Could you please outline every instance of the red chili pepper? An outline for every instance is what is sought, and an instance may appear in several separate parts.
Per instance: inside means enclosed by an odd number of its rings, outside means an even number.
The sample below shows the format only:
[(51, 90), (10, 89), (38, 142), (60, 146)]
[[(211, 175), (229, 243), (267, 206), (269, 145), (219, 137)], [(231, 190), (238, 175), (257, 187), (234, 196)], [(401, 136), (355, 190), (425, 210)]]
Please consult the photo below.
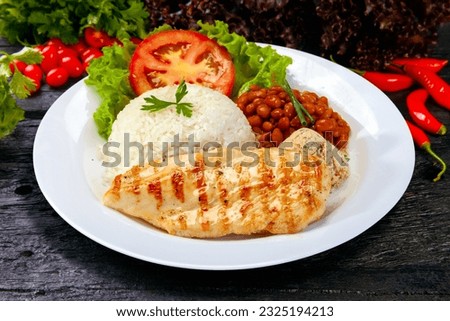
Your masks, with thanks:
[(414, 81), (411, 77), (401, 74), (387, 73), (372, 71), (365, 71), (353, 70), (369, 81), (381, 90), (387, 92), (395, 92), (407, 89), (413, 85)]
[(430, 113), (425, 104), (428, 97), (428, 92), (424, 89), (417, 89), (408, 94), (406, 101), (407, 107), (410, 115), (415, 122), (417, 124), (423, 129), (431, 133), (435, 134), (444, 135), (447, 131), (446, 127)]
[(437, 103), (443, 107), (450, 110), (450, 87), (448, 83), (442, 78), (435, 73), (423, 68), (415, 66), (409, 65), (403, 65), (403, 71), (415, 80), (424, 87)]
[(435, 154), (431, 148), (431, 144), (429, 139), (425, 133), (425, 132), (421, 130), (421, 129), (410, 122), (406, 120), (406, 122), (411, 133), (413, 139), (416, 144), (427, 152), (441, 164), (442, 168), (440, 172), (438, 174), (433, 180), (435, 182), (439, 180), (446, 170), (446, 163), (436, 154)]
[(448, 60), (443, 59), (424, 57), (425, 58), (410, 57), (412, 58), (405, 57), (403, 58), (397, 58), (392, 61), (390, 65), (388, 65), (388, 69), (396, 71), (400, 71), (397, 66), (401, 66), (410, 65), (420, 67), (436, 73), (443, 69), (448, 63)]

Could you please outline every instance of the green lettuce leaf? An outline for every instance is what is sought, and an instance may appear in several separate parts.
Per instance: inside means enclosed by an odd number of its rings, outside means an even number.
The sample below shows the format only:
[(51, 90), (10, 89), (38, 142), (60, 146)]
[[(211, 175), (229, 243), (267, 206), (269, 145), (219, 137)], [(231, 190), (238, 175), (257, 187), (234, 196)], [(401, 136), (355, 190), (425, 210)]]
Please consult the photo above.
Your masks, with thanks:
[(227, 49), (231, 56), (235, 67), (236, 75), (232, 96), (235, 97), (246, 91), (248, 91), (251, 85), (255, 84), (264, 87), (268, 87), (278, 84), (280, 80), (286, 79), (286, 67), (292, 63), (292, 58), (278, 54), (275, 49), (269, 46), (262, 47), (252, 42), (248, 42), (244, 37), (234, 33), (230, 33), (227, 24), (221, 21), (215, 21), (214, 25), (199, 21), (198, 24), (201, 27), (200, 32), (215, 40)]
[(111, 133), (112, 125), (118, 114), (128, 103), (135, 95), (131, 87), (128, 79), (129, 75), (129, 69), (128, 69), (132, 54), (136, 47), (132, 42), (124, 40), (123, 46), (116, 45), (103, 48), (103, 56), (93, 60), (87, 69), (89, 76), (86, 80), (86, 84), (94, 87), (101, 98), (101, 104), (95, 112), (93, 116), (100, 136), (107, 139)]
[(11, 133), (16, 127), (19, 122), (24, 119), (24, 111), (18, 107), (16, 101), (11, 94), (9, 85), (6, 76), (0, 76), (0, 139)]

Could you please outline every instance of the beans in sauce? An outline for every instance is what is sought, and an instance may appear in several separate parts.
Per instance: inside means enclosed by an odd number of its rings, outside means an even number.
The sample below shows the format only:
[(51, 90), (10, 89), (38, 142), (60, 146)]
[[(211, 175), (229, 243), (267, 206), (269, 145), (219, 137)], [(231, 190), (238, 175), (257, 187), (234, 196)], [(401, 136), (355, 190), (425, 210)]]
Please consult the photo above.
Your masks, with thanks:
[(347, 122), (336, 112), (329, 106), (327, 97), (319, 97), (315, 92), (293, 90), (294, 94), (299, 101), (311, 115), (314, 120), (314, 124), (308, 120), (307, 126), (302, 126), (295, 109), (288, 95), (280, 86), (276, 86), (269, 88), (262, 88), (254, 84), (248, 92), (244, 93), (238, 97), (236, 102), (238, 107), (243, 111), (256, 135), (261, 147), (270, 147), (277, 146), (292, 134), (293, 132), (302, 127), (307, 127), (316, 131), (326, 139), (339, 148), (343, 148), (346, 146), (350, 132), (350, 128)]

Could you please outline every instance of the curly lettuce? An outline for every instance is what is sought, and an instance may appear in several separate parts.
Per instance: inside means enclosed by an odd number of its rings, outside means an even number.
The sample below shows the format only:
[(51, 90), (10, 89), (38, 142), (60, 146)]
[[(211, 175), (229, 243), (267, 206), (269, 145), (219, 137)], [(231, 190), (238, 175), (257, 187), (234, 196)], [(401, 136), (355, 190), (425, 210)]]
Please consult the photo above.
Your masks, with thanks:
[(215, 21), (215, 24), (202, 23), (200, 20), (197, 24), (201, 27), (199, 31), (226, 48), (232, 57), (235, 68), (236, 76), (232, 96), (235, 97), (249, 90), (250, 86), (254, 84), (264, 87), (269, 87), (276, 84), (285, 79), (287, 67), (292, 63), (292, 58), (278, 54), (275, 49), (269, 46), (262, 47), (253, 42), (248, 42), (246, 38), (235, 33), (230, 33), (227, 24), (221, 21)]
[(99, 135), (107, 140), (112, 130), (112, 125), (118, 114), (128, 103), (135, 95), (128, 80), (129, 76), (129, 64), (136, 45), (129, 41), (124, 41), (123, 46), (115, 45), (103, 49), (104, 56), (92, 60), (87, 70), (89, 76), (85, 81), (86, 84), (94, 87), (101, 98), (101, 103), (95, 112), (93, 116)]

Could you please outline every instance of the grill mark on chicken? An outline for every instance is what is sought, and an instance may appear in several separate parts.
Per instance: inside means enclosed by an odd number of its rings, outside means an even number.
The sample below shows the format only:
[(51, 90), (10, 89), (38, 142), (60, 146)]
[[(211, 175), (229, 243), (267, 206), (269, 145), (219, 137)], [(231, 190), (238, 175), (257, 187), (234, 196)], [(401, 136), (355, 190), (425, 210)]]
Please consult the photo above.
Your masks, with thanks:
[(216, 161), (214, 171), (217, 182), (217, 185), (219, 196), (220, 201), (223, 207), (226, 208), (229, 206), (228, 195), (228, 191), (226, 188), (226, 183), (223, 176), (223, 172), (221, 169), (221, 163), (220, 161)]
[(270, 168), (267, 167), (265, 162), (263, 159), (258, 166), (258, 172), (260, 179), (258, 191), (260, 197), (260, 201), (262, 206), (262, 210), (265, 214), (270, 212), (268, 201), (268, 193), (269, 193), (268, 189), (272, 189), (270, 188), (273, 187), (273, 174)]
[(251, 192), (252, 190), (252, 186), (250, 185), (250, 181), (248, 175), (247, 177), (248, 171), (242, 174), (242, 167), (240, 166), (235, 166), (240, 168), (237, 172), (243, 175), (240, 176), (239, 183), (238, 185), (242, 187), (239, 190), (239, 194), (240, 198), (243, 202), (242, 206), (240, 207), (239, 211), (242, 217), (246, 216), (246, 211), (251, 208), (252, 204), (250, 201)]
[(221, 205), (218, 211), (218, 220), (222, 226), (222, 230), (229, 230), (229, 219), (226, 212), (230, 204), (229, 198), (228, 200), (229, 194), (227, 188), (227, 181), (224, 177), (224, 173), (222, 167), (222, 163), (216, 160), (215, 165), (214, 173), (217, 181), (217, 187), (220, 201)]
[(318, 182), (317, 180), (318, 187), (316, 188), (321, 189), (322, 189), (322, 185), (321, 181), (322, 175), (322, 171), (320, 166), (315, 166), (314, 170), (317, 177), (318, 177)]
[(162, 204), (163, 200), (162, 194), (161, 183), (159, 179), (158, 178), (153, 181), (150, 182), (147, 186), (147, 191), (148, 193), (153, 195), (155, 198), (157, 202), (157, 209), (159, 210)]
[(139, 173), (140, 173), (140, 168), (137, 166), (133, 166), (131, 169), (132, 176), (132, 180), (133, 180), (131, 188), (132, 188), (132, 192), (137, 195), (141, 194), (140, 193), (140, 189), (141, 181)]
[(111, 190), (111, 194), (117, 199), (120, 199), (120, 192), (122, 179), (122, 175), (120, 174), (114, 178)]
[(197, 154), (195, 159), (194, 166), (191, 171), (194, 177), (195, 181), (196, 189), (198, 192), (198, 201), (199, 207), (197, 213), (196, 220), (201, 227), (202, 231), (207, 231), (209, 228), (209, 222), (204, 220), (204, 212), (208, 211), (209, 207), (208, 201), (208, 197), (206, 189), (207, 186), (205, 182), (204, 163), (202, 155)]
[(194, 174), (196, 181), (196, 185), (198, 192), (198, 199), (201, 211), (208, 211), (209, 207), (208, 202), (208, 197), (206, 191), (206, 186), (204, 174), (204, 168), (205, 170), (204, 163), (202, 157), (199, 157), (195, 162), (192, 171)]
[(285, 221), (290, 234), (295, 228), (294, 221), (295, 219), (292, 212), (291, 202), (291, 198), (288, 196), (291, 190), (291, 184), (294, 178), (290, 175), (294, 175), (292, 167), (286, 165), (287, 163), (286, 157), (280, 154), (280, 160), (279, 165), (277, 168), (278, 177), (279, 177), (277, 184), (280, 188), (278, 195), (280, 195), (281, 208), (276, 214), (271, 221), (267, 227), (267, 230), (271, 231), (274, 225), (274, 221), (279, 220), (282, 213), (285, 217)]
[[(320, 190), (322, 187), (322, 183), (318, 180), (322, 180), (322, 172), (320, 168), (320, 162), (313, 165), (310, 163), (307, 164), (301, 164), (302, 171), (302, 175), (301, 182), (302, 193), (300, 193), (298, 201), (303, 205), (305, 210), (305, 214), (302, 220), (308, 219), (314, 212), (318, 205), (315, 200), (312, 196), (314, 190)], [(315, 178), (314, 184), (308, 183), (312, 180), (307, 179), (311, 176), (311, 172)], [(311, 166), (315, 166), (312, 170)]]
[(185, 199), (184, 190), (184, 177), (183, 173), (179, 170), (175, 170), (177, 171), (174, 171), (171, 177), (171, 182), (175, 197), (183, 203), (184, 203)]
[(210, 223), (207, 221), (203, 222), (202, 221), (201, 226), (203, 231), (209, 231), (210, 229)]
[[(242, 200), (247, 201), (249, 200), (251, 191), (251, 186), (248, 185), (244, 185), (240, 190), (240, 196)], [(243, 183), (248, 183), (248, 181), (240, 181)]]
[(292, 200), (289, 195), (290, 195), (292, 187), (292, 183), (295, 178), (295, 174), (292, 167), (286, 165), (287, 161), (283, 155), (284, 162), (282, 162), (283, 166), (281, 170), (283, 175), (282, 179), (280, 181), (280, 185), (282, 186), (281, 195), (281, 201), (283, 205), (282, 212), (285, 213), (288, 224), (288, 230), (290, 234), (295, 230), (295, 218), (293, 214), (291, 204)]

